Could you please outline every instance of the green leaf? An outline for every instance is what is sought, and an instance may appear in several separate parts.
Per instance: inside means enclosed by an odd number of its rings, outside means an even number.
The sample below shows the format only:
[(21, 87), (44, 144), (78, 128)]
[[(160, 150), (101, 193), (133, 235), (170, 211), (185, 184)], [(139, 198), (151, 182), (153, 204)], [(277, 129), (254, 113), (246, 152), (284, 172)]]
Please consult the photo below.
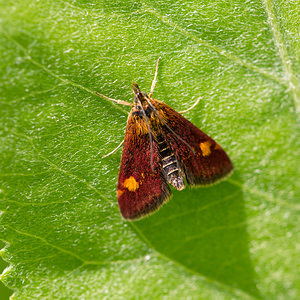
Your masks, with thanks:
[[(1, 142), (0, 207), (2, 211), (0, 238), (8, 243), (1, 254), (10, 265), (2, 275), (3, 282), (14, 291), (14, 299), (289, 299), (299, 299), (299, 184), (300, 172), (299, 163), (300, 61), (299, 8), (297, 2), (247, 1), (114, 1), (62, 1), (1, 0), (0, 5)], [(115, 148), (123, 139), (128, 109), (95, 96), (94, 90), (113, 98), (132, 101), (131, 83), (135, 81), (148, 92), (154, 73), (154, 66), (158, 56), (162, 57), (158, 81), (154, 96), (178, 110), (189, 108), (200, 95), (201, 103), (185, 116), (222, 144), (234, 162), (235, 172), (228, 180), (212, 187), (174, 192), (174, 198), (155, 214), (138, 222), (125, 222), (120, 218), (116, 197), (116, 183), (121, 152), (104, 159), (100, 158)]]
[[(12, 294), (11, 290), (9, 290), (1, 281), (0, 283), (0, 295), (1, 295), (0, 299), (2, 300), (4, 299), (8, 299), (11, 294)], [(3, 259), (0, 258), (0, 272), (2, 273), (5, 268), (7, 267), (7, 263), (4, 262)], [(4, 247), (4, 244), (1, 240), (0, 242), (0, 246), (1, 248)]]

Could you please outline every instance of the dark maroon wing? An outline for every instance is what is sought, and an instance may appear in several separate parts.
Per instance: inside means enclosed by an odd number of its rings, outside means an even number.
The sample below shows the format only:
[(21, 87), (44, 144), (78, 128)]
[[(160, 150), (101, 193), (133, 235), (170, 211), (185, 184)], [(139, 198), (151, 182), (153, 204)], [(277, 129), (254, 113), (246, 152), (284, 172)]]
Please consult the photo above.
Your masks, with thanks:
[(153, 171), (151, 167), (151, 153), (149, 136), (145, 121), (142, 117), (136, 116), (130, 113), (125, 134), (125, 138), (118, 180), (118, 188), (117, 193), (120, 210), (123, 217), (130, 220), (137, 219), (143, 216), (151, 213), (158, 209), (171, 195), (171, 192), (161, 170), (159, 155), (156, 144), (153, 142)]
[(233, 170), (233, 166), (228, 156), (220, 145), (173, 109), (161, 102), (153, 99), (153, 104), (156, 108), (159, 114), (164, 121), (162, 128), (164, 134), (180, 162), (186, 176), (187, 181), (191, 185), (202, 185), (211, 184), (221, 179), (227, 175)]

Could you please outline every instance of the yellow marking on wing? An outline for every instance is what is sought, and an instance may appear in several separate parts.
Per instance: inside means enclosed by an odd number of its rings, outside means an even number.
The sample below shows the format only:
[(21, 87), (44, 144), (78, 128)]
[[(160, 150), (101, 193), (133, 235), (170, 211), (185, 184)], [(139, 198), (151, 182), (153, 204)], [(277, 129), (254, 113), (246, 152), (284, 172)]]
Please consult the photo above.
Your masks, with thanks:
[(210, 141), (207, 141), (200, 143), (200, 148), (202, 152), (202, 155), (205, 157), (210, 155), (211, 153), (211, 151), (210, 146), (212, 145)]
[(217, 142), (215, 145), (215, 150), (222, 150), (222, 148)]
[(148, 128), (146, 123), (144, 119), (137, 116), (135, 116), (134, 117), (133, 112), (138, 110), (134, 108), (133, 108), (128, 118), (128, 123), (127, 128), (130, 128), (129, 134), (138, 135), (143, 134), (141, 135), (148, 134)]
[(118, 189), (117, 192), (117, 196), (118, 198), (125, 192), (122, 190)]
[(130, 176), (130, 177), (126, 179), (123, 183), (123, 186), (128, 189), (128, 190), (133, 192), (137, 190), (139, 187), (139, 185), (135, 178), (132, 176)]
[(141, 122), (140, 120), (137, 124), (137, 128), (138, 134), (144, 134), (142, 135), (148, 134), (148, 128), (146, 123), (143, 119)]

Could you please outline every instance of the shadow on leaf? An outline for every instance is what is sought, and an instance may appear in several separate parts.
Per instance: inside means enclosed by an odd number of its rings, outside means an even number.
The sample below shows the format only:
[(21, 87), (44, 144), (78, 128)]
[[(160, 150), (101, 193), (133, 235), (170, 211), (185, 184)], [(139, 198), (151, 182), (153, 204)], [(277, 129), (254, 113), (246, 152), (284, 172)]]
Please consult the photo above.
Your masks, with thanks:
[[(157, 213), (137, 223), (140, 229), (156, 250), (194, 272), (232, 287), (238, 288), (256, 297), (260, 296), (255, 284), (255, 272), (250, 258), (248, 246), (247, 222), (245, 217), (243, 193), (241, 189), (227, 182), (222, 183), (206, 188), (188, 189), (182, 192), (174, 191), (174, 198)], [(233, 177), (238, 180), (236, 172)]]

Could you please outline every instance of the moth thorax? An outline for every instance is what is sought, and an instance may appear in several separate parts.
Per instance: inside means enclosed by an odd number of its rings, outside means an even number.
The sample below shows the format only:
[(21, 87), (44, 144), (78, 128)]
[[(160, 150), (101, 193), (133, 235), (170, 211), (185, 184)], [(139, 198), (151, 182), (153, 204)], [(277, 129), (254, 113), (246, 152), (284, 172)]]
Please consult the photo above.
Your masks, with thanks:
[(172, 151), (165, 139), (162, 135), (160, 135), (156, 137), (156, 139), (159, 151), (161, 158), (163, 172), (168, 183), (178, 190), (181, 190), (185, 188), (185, 182), (181, 170), (179, 163), (175, 155)]

